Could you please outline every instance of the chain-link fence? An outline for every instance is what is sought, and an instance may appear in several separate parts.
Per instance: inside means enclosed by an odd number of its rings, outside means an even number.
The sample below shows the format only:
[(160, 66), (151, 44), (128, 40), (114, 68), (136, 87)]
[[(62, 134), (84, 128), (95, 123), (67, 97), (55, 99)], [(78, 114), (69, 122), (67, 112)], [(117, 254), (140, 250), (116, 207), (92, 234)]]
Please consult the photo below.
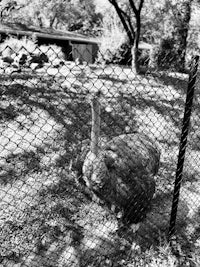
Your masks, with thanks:
[[(188, 75), (166, 70), (149, 70), (144, 74), (136, 74), (127, 66), (98, 64), (89, 64), (85, 62), (66, 60), (61, 50), (54, 46), (36, 47), (32, 50), (23, 47), (16, 51), (6, 45), (1, 53), (0, 120), (0, 215), (1, 231), (0, 266), (77, 266), (160, 266), (155, 247), (165, 246), (170, 228), (170, 236), (176, 235), (179, 252), (186, 255), (199, 250), (200, 245), (199, 234), (200, 186), (199, 179), (199, 103), (198, 78), (194, 96), (191, 120), (183, 124), (186, 94), (188, 90), (194, 89), (194, 79), (196, 72), (192, 71), (188, 87)], [(166, 263), (168, 255), (163, 254), (163, 259)], [(176, 261), (172, 255), (170, 259), (175, 265)], [(178, 156), (182, 157), (177, 168)], [(186, 155), (181, 153), (187, 146)], [(176, 186), (174, 192), (174, 182), (177, 175)], [(189, 137), (187, 134), (190, 121)], [(193, 98), (190, 91), (189, 99)]]

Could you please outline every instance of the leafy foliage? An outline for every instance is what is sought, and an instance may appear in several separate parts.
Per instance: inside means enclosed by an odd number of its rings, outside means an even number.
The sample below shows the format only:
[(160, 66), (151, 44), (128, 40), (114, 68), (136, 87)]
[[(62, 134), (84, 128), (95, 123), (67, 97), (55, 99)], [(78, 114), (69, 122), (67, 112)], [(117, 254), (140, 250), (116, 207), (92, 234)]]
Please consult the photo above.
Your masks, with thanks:
[[(165, 68), (172, 67), (180, 71), (184, 71), (185, 67), (185, 63), (187, 44), (189, 39), (188, 36), (191, 30), (190, 27), (190, 22), (193, 10), (193, 5), (192, 5), (194, 1), (190, 0), (184, 0), (178, 1), (168, 0), (160, 1), (155, 4), (151, 0), (147, 0), (144, 10), (142, 20), (144, 24), (143, 31), (143, 37), (150, 43), (154, 42), (160, 47), (155, 50), (153, 55), (158, 58), (153, 60), (158, 62), (157, 66), (160, 67), (160, 65)], [(163, 61), (167, 62), (169, 58), (169, 62), (164, 67)], [(167, 44), (167, 52), (165, 49)]]
[[(101, 18), (100, 14), (95, 12), (95, 6), (92, 0), (88, 1), (74, 0), (55, 0), (57, 1), (49, 0), (40, 1), (38, 0), (29, 1), (22, 0), (14, 1), (6, 0), (2, 5), (2, 14), (1, 19), (5, 22), (18, 22), (23, 23), (27, 25), (32, 25), (40, 27), (46, 27), (59, 29), (64, 30), (77, 31), (83, 33), (92, 34), (94, 35), (98, 34)], [(3, 14), (7, 11), (6, 15)]]
[[(198, 19), (200, 7), (198, 0), (183, 0), (179, 1), (171, 0), (162, 0), (156, 2), (152, 0), (139, 1), (117, 0), (105, 0), (101, 1), (93, 0), (46, 0), (42, 1), (36, 0), (15, 0), (2, 0), (0, 4), (1, 20), (4, 23), (8, 22), (21, 23), (30, 26), (53, 28), (61, 30), (65, 30), (74, 31), (92, 36), (102, 36), (102, 44), (100, 50), (101, 54), (104, 55), (106, 62), (113, 62), (127, 64), (127, 56), (130, 52), (129, 41), (132, 46), (136, 36), (137, 20), (139, 16), (138, 10), (142, 2), (142, 7), (140, 17), (141, 23), (141, 27), (138, 28), (140, 32), (140, 41), (144, 41), (156, 45), (156, 49), (153, 54), (156, 57), (153, 62), (157, 62), (157, 58), (167, 58), (172, 57), (173, 62), (169, 61), (177, 70), (184, 70), (185, 66), (185, 60), (188, 61), (186, 54), (191, 54), (199, 49), (198, 39), (200, 24)], [(162, 42), (172, 42), (171, 51), (167, 50), (167, 56), (162, 49)], [(115, 9), (117, 3), (118, 9), (118, 13)], [(123, 21), (119, 16), (121, 14)], [(158, 63), (157, 67), (161, 67)], [(132, 8), (134, 3), (135, 8)]]
[(37, 46), (35, 42), (31, 39), (25, 37), (19, 40), (18, 39), (13, 37), (9, 37), (1, 44), (0, 45), (0, 51), (1, 53), (4, 57), (14, 55), (12, 54), (16, 55), (15, 54), (23, 51), (24, 52), (33, 53), (36, 49)]
[(115, 11), (111, 6), (109, 9), (105, 10), (105, 14), (104, 14), (101, 41), (99, 55), (99, 61), (104, 61), (107, 63), (120, 63), (120, 59), (121, 59), (120, 55), (122, 50), (122, 46), (126, 43), (127, 43), (127, 38), (119, 19)]

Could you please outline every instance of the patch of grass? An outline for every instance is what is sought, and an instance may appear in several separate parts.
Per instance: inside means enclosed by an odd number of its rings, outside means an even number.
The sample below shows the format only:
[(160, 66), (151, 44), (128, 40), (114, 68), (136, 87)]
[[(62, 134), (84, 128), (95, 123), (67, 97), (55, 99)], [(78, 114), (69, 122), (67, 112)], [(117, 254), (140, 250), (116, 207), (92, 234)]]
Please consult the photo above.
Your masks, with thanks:
[[(60, 72), (53, 76), (48, 76), (44, 69), (41, 73), (20, 74), (14, 77), (5, 75), (1, 77), (0, 91), (4, 97), (1, 101), (3, 106), (0, 110), (0, 179), (1, 184), (0, 195), (0, 237), (2, 244), (0, 253), (2, 264), (20, 263), (29, 266), (72, 266), (73, 258), (69, 254), (75, 254), (74, 258), (80, 266), (187, 266), (187, 264), (198, 266), (199, 258), (195, 251), (198, 247), (199, 223), (198, 219), (200, 203), (195, 203), (191, 196), (199, 197), (197, 181), (199, 169), (198, 162), (199, 155), (193, 139), (188, 141), (191, 145), (186, 156), (186, 168), (184, 172), (183, 189), (180, 200), (177, 221), (177, 235), (180, 239), (181, 260), (164, 242), (168, 228), (181, 128), (181, 120), (183, 113), (185, 87), (181, 89), (185, 82), (181, 77), (171, 80), (171, 76), (161, 75), (133, 76), (130, 70), (111, 66), (103, 68), (96, 66), (86, 71), (73, 64), (64, 66), (69, 71), (64, 75)], [(131, 133), (137, 130), (145, 132), (157, 141), (161, 150), (161, 162), (159, 172), (156, 178), (156, 192), (151, 211), (135, 236), (128, 232), (121, 236), (116, 233), (117, 223), (116, 217), (104, 207), (87, 199), (75, 182), (74, 175), (69, 169), (70, 161), (76, 157), (80, 142), (90, 137), (90, 108), (87, 98), (94, 87), (102, 89), (102, 121), (101, 134), (108, 139), (125, 132)], [(198, 113), (192, 123), (192, 132), (196, 129)], [(191, 214), (193, 205), (197, 207)], [(193, 231), (188, 230), (191, 223)], [(195, 103), (195, 109), (199, 103)]]
[(77, 189), (73, 179), (65, 172), (61, 169), (51, 169), (51, 171), (38, 174), (31, 177), (27, 178), (26, 183), (17, 183), (13, 184), (14, 188), (8, 186), (4, 188), (6, 193), (3, 197), (3, 191), (1, 191), (1, 207), (8, 207), (0, 215), (0, 219), (3, 225), (1, 232), (1, 255), (4, 260), (9, 259), (10, 255), (14, 253), (18, 255), (18, 262), (25, 261), (29, 254), (33, 252), (38, 255), (45, 254), (53, 242), (59, 242), (60, 237), (67, 235), (69, 231), (80, 231), (76, 228), (76, 224), (72, 219), (72, 215), (78, 211), (81, 204), (85, 202), (84, 197)]

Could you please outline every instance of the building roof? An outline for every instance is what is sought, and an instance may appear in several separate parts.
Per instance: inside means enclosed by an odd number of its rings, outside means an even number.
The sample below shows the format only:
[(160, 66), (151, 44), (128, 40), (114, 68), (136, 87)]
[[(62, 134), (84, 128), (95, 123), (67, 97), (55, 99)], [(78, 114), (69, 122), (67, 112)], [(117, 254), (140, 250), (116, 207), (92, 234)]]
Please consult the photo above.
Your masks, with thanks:
[(33, 36), (37, 38), (53, 39), (60, 40), (66, 40), (79, 43), (90, 43), (97, 44), (101, 42), (98, 39), (90, 37), (85, 36), (85, 35), (74, 32), (57, 30), (49, 28), (42, 28), (30, 26), (30, 27), (20, 23), (8, 23), (6, 24), (0, 24), (0, 34), (5, 34), (10, 35), (8, 34), (19, 36)]

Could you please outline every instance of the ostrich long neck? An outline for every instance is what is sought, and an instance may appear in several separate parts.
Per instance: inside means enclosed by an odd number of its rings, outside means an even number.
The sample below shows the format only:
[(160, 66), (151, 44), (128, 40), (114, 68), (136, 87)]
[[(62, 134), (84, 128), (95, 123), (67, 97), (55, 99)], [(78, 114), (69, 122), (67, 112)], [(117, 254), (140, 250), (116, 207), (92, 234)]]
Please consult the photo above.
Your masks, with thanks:
[(97, 157), (98, 151), (100, 128), (100, 106), (99, 99), (96, 97), (94, 97), (92, 101), (91, 107), (92, 109), (92, 121), (91, 138), (91, 152), (95, 154)]

